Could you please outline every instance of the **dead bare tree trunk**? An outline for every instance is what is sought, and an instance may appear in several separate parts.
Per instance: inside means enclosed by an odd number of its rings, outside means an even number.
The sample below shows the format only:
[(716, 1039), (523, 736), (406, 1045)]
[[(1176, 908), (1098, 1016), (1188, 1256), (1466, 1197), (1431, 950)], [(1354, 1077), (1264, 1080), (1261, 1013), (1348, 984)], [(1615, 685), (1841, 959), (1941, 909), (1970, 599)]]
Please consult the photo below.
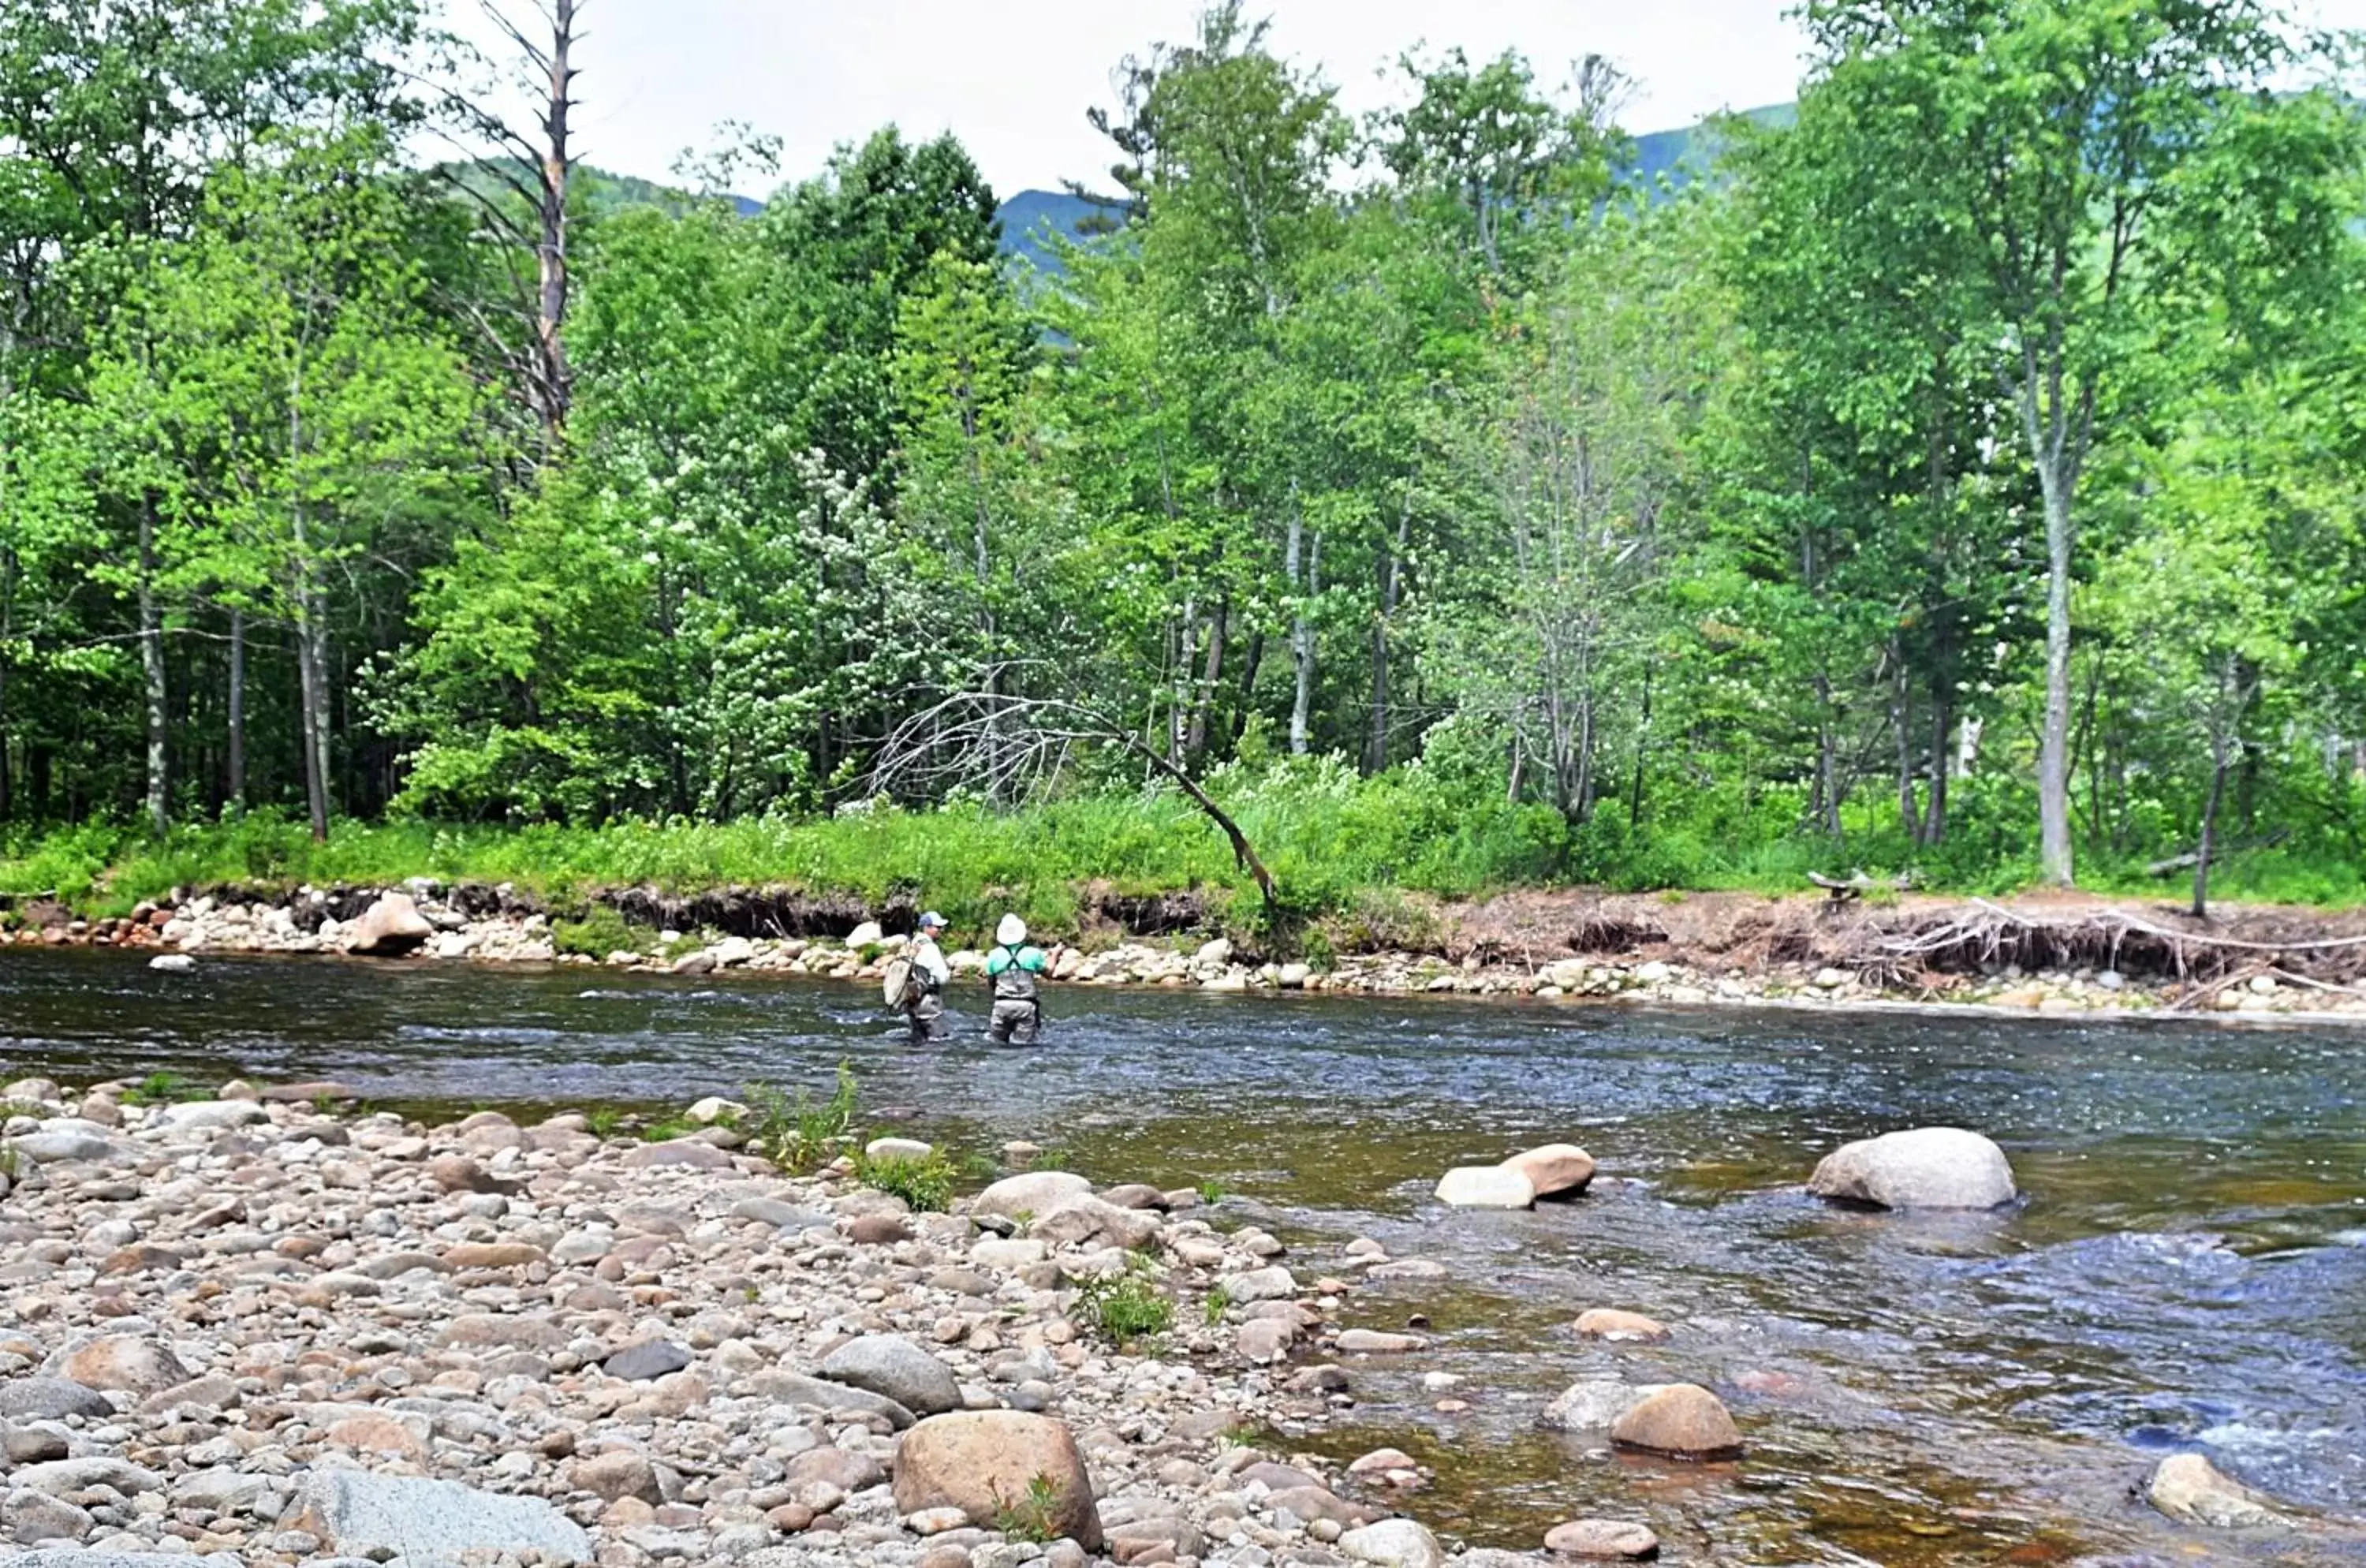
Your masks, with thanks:
[(469, 312), (480, 334), (503, 361), (540, 427), (542, 457), (546, 464), (558, 454), (571, 402), (571, 376), (562, 339), (570, 294), (568, 206), (576, 155), (571, 142), (571, 111), (577, 105), (572, 51), (581, 38), (577, 24), (582, 0), (535, 0), (534, 20), (549, 32), (546, 44), (506, 13), (507, 0), (478, 0), (486, 16), (516, 51), (527, 82), (541, 106), (531, 135), (464, 94), (444, 94), (444, 107), (475, 136), (491, 140), (506, 153), (468, 166), (507, 188), (507, 199), (494, 200), (465, 176), (451, 179), (461, 195), (474, 202), (501, 242), (536, 258), (531, 280), (513, 271), (512, 285), (528, 338), (521, 347), (514, 321), (508, 329), (475, 311)]

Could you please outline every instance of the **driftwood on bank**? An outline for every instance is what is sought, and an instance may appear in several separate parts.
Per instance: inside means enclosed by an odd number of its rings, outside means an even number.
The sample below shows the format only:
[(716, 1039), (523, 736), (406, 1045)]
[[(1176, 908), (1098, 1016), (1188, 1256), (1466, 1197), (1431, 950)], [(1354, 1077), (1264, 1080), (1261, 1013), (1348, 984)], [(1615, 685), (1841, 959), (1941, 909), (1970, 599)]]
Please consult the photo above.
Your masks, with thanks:
[(2272, 974), (2306, 987), (2343, 990), (2366, 975), (2366, 934), (2326, 936), (2321, 922), (2280, 912), (2263, 912), (2239, 933), (2227, 930), (2196, 930), (2114, 907), (2065, 911), (2011, 909), (1979, 898), (1898, 923), (1867, 921), (1849, 936), (1847, 962), (1896, 977), (1915, 971), (1989, 972), (2011, 964), (2025, 970), (2089, 968), (2169, 977), (2205, 988), (2190, 1000), (2262, 974)]

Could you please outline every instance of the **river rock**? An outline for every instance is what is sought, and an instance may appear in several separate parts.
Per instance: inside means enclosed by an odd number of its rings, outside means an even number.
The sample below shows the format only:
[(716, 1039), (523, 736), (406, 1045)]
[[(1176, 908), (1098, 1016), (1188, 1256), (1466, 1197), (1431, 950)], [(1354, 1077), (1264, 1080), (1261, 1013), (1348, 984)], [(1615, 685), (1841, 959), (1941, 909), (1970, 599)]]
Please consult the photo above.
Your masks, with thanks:
[(1463, 1167), (1451, 1169), (1438, 1181), (1435, 1193), (1437, 1200), (1452, 1207), (1522, 1210), (1533, 1207), (1538, 1191), (1525, 1174), (1505, 1166), (1489, 1167)]
[(205, 1130), (228, 1129), (267, 1122), (270, 1119), (268, 1111), (257, 1101), (244, 1100), (219, 1100), (179, 1102), (163, 1107), (161, 1113), (165, 1125), (175, 1128)]
[(143, 1394), (156, 1393), (190, 1381), (190, 1373), (167, 1347), (134, 1336), (108, 1336), (94, 1340), (68, 1353), (59, 1370), (72, 1382), (91, 1389), (126, 1391)]
[(61, 1420), (77, 1416), (93, 1420), (113, 1417), (114, 1406), (104, 1394), (92, 1388), (63, 1377), (35, 1375), (11, 1379), (0, 1384), (0, 1416), (16, 1420)]
[(2013, 1201), (2017, 1193), (2010, 1164), (1998, 1145), (1979, 1134), (1958, 1128), (1931, 1127), (1887, 1134), (1844, 1145), (1820, 1160), (1809, 1180), (1809, 1191), (1826, 1199), (1890, 1209), (1991, 1209)]
[(434, 935), (434, 928), (419, 913), (415, 902), (407, 893), (391, 892), (383, 895), (344, 930), (344, 946), (348, 953), (360, 955), (388, 957), (410, 953)]
[(9, 1476), (11, 1485), (58, 1497), (104, 1485), (127, 1495), (163, 1490), (164, 1483), (163, 1476), (114, 1456), (84, 1456), (21, 1466)]
[(1083, 1177), (1059, 1170), (1026, 1171), (997, 1180), (972, 1201), (972, 1213), (1010, 1219), (1045, 1214), (1065, 1200), (1090, 1194), (1093, 1185)]
[(1615, 1342), (1656, 1342), (1668, 1339), (1670, 1332), (1665, 1325), (1644, 1314), (1617, 1309), (1596, 1308), (1583, 1313), (1575, 1322), (1574, 1330), (1582, 1337)]
[(961, 1409), (963, 1401), (956, 1377), (945, 1363), (909, 1340), (893, 1335), (867, 1335), (851, 1339), (830, 1353), (816, 1369), (821, 1377), (891, 1399), (919, 1416), (930, 1416)]
[(1689, 1461), (1712, 1461), (1739, 1457), (1742, 1439), (1727, 1408), (1711, 1392), (1694, 1383), (1677, 1383), (1656, 1390), (1620, 1416), (1610, 1427), (1613, 1443)]
[(2180, 1453), (2162, 1461), (2151, 1477), (2146, 1495), (2154, 1507), (2172, 1518), (2214, 1529), (2233, 1529), (2286, 1526), (2293, 1521), (2267, 1498), (2221, 1472), (2201, 1453)]
[(592, 1545), (584, 1531), (542, 1499), (486, 1493), (452, 1482), (348, 1470), (315, 1470), (304, 1475), (283, 1529), (308, 1532), (337, 1553), (347, 1556), (399, 1556), (414, 1568), (458, 1563), (465, 1552), (539, 1553), (544, 1562), (580, 1563), (592, 1560)]
[(1654, 1532), (1640, 1523), (1604, 1519), (1581, 1519), (1556, 1526), (1545, 1536), (1545, 1549), (1556, 1556), (1583, 1560), (1644, 1560), (1657, 1555), (1661, 1545)]
[(1606, 1429), (1646, 1399), (1673, 1384), (1631, 1384), (1613, 1380), (1597, 1379), (1576, 1382), (1548, 1404), (1538, 1418), (1538, 1424), (1551, 1430), (1583, 1431)]
[(664, 1500), (655, 1469), (648, 1455), (627, 1449), (615, 1449), (579, 1461), (570, 1472), (573, 1486), (591, 1492), (610, 1503), (623, 1497), (634, 1497), (654, 1506)]
[(1424, 1349), (1426, 1342), (1416, 1336), (1352, 1327), (1340, 1333), (1335, 1341), (1338, 1351), (1349, 1354), (1405, 1354)]
[(1234, 1303), (1243, 1304), (1267, 1301), (1288, 1300), (1299, 1293), (1298, 1282), (1287, 1268), (1277, 1265), (1258, 1269), (1221, 1276), (1216, 1284)]
[(899, 1403), (852, 1385), (792, 1372), (773, 1371), (760, 1374), (749, 1382), (760, 1393), (781, 1403), (813, 1406), (830, 1411), (850, 1411), (862, 1415), (877, 1415), (886, 1419), (893, 1429), (902, 1430), (915, 1425), (915, 1414)]
[(684, 1370), (691, 1365), (692, 1358), (682, 1347), (663, 1339), (648, 1339), (626, 1347), (609, 1356), (602, 1365), (602, 1371), (609, 1377), (625, 1381), (648, 1382)]
[(8, 1142), (18, 1156), (36, 1165), (73, 1161), (111, 1161), (128, 1157), (130, 1152), (107, 1135), (107, 1130), (96, 1123), (75, 1119), (47, 1122), (37, 1131), (11, 1138)]
[(1031, 1487), (1042, 1476), (1051, 1484), (1045, 1523), (1053, 1534), (1074, 1540), (1090, 1552), (1102, 1545), (1102, 1530), (1092, 1483), (1072, 1432), (1064, 1422), (1046, 1416), (1009, 1411), (945, 1413), (922, 1421), (905, 1433), (897, 1448), (893, 1469), (893, 1494), (897, 1512), (907, 1516), (930, 1507), (958, 1506), (975, 1525), (994, 1529), (1008, 1508), (1030, 1499)]
[(1595, 1161), (1584, 1149), (1570, 1144), (1553, 1144), (1525, 1151), (1502, 1162), (1503, 1168), (1517, 1171), (1527, 1179), (1538, 1200), (1577, 1196), (1587, 1187), (1595, 1173)]
[(1416, 1520), (1392, 1517), (1345, 1532), (1337, 1543), (1341, 1551), (1353, 1561), (1374, 1565), (1378, 1568), (1442, 1568), (1447, 1559), (1436, 1537)]
[(196, 968), (196, 958), (186, 953), (164, 953), (152, 958), (148, 965), (151, 970), (164, 973), (190, 973)]
[(870, 1141), (864, 1147), (865, 1157), (873, 1161), (894, 1160), (917, 1161), (926, 1159), (933, 1151), (933, 1145), (924, 1141), (898, 1136), (882, 1136)]
[(1038, 1213), (1030, 1227), (1030, 1235), (1054, 1246), (1105, 1246), (1131, 1249), (1144, 1247), (1156, 1238), (1162, 1226), (1155, 1213), (1139, 1210), (1120, 1208), (1088, 1193), (1064, 1199), (1049, 1211)]

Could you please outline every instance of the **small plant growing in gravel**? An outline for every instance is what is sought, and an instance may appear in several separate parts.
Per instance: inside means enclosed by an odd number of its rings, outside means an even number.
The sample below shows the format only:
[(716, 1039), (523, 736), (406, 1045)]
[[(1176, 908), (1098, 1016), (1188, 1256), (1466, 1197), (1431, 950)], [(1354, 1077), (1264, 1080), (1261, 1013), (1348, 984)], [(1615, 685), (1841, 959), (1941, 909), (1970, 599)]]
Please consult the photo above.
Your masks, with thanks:
[(596, 1105), (584, 1113), (586, 1128), (592, 1134), (604, 1140), (614, 1136), (623, 1129), (625, 1119), (624, 1111), (618, 1107), (612, 1105)]
[(779, 1168), (799, 1175), (827, 1162), (851, 1133), (858, 1085), (850, 1064), (839, 1063), (835, 1089), (828, 1100), (816, 1103), (802, 1087), (793, 1099), (776, 1087), (751, 1083), (744, 1093), (750, 1112), (747, 1131), (756, 1149)]
[(206, 1098), (206, 1093), (179, 1074), (169, 1071), (159, 1071), (151, 1074), (121, 1094), (120, 1100), (126, 1105), (143, 1106), (185, 1102)]
[(14, 1144), (0, 1143), (0, 1177), (12, 1181), (18, 1176), (21, 1167), (21, 1154)]
[(955, 1167), (944, 1154), (934, 1152), (922, 1156), (891, 1155), (873, 1159), (866, 1155), (857, 1156), (855, 1176), (861, 1184), (903, 1200), (914, 1212), (942, 1212), (950, 1205), (956, 1176)]
[(1226, 1195), (1225, 1190), (1220, 1182), (1212, 1179), (1204, 1179), (1198, 1184), (1197, 1190), (1202, 1204), (1211, 1207), (1221, 1203)]
[(655, 1119), (642, 1125), (637, 1132), (643, 1142), (653, 1143), (668, 1142), (701, 1131), (701, 1124), (683, 1116), (670, 1115)]
[(1203, 1320), (1208, 1326), (1214, 1327), (1222, 1324), (1227, 1312), (1233, 1303), (1229, 1292), (1220, 1285), (1211, 1289), (1203, 1300)]
[(1149, 1337), (1164, 1333), (1173, 1325), (1174, 1305), (1154, 1282), (1148, 1260), (1137, 1255), (1129, 1258), (1125, 1268), (1120, 1274), (1085, 1281), (1078, 1290), (1078, 1314), (1086, 1325), (1107, 1342), (1122, 1348)]
[(1056, 1520), (1058, 1485), (1049, 1474), (1039, 1473), (1029, 1481), (1024, 1495), (1015, 1499), (1006, 1499), (997, 1490), (994, 1527), (1011, 1540), (1046, 1545), (1059, 1537)]

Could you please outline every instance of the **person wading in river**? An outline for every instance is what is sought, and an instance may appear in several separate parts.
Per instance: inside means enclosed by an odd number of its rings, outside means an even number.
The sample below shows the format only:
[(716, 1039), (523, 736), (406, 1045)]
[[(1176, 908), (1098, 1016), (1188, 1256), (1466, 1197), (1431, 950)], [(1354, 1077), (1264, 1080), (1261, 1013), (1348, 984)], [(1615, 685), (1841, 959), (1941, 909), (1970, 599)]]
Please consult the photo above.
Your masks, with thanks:
[(951, 970), (937, 940), (948, 926), (944, 916), (932, 910), (920, 916), (915, 943), (908, 956), (909, 969), (905, 989), (904, 1010), (909, 1025), (911, 1043), (918, 1045), (943, 1040), (947, 1032), (943, 1019), (943, 992), (951, 978)]
[(1047, 965), (1047, 956), (1039, 949), (1027, 943), (1027, 927), (1016, 914), (1006, 914), (996, 931), (997, 947), (988, 954), (987, 968), (994, 997), (988, 1029), (989, 1041), (997, 1044), (1032, 1044), (1040, 1032), (1042, 1010), (1037, 993), (1037, 980)]

